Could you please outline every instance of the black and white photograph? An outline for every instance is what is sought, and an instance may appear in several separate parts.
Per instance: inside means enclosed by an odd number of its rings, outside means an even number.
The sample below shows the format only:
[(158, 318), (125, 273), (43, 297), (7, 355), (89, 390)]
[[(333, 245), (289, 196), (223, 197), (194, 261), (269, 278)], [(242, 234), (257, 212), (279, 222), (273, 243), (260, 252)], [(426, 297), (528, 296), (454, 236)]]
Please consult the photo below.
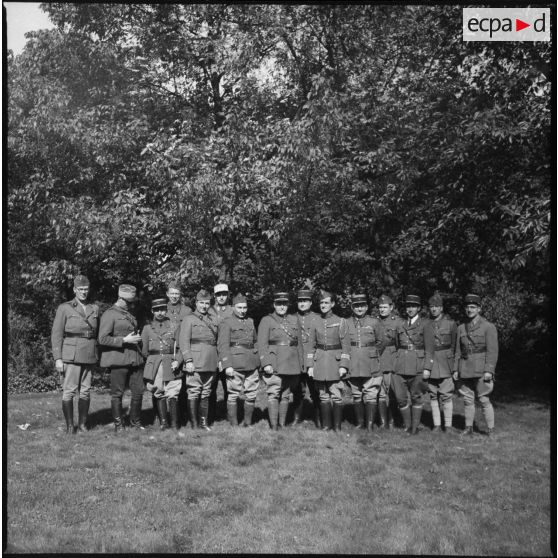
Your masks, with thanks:
[(3, 2), (3, 246), (4, 250), (3, 549), (4, 554), (328, 554), (478, 556), (556, 556), (556, 378), (554, 189), (556, 185), (555, 4), (333, 3), (68, 3)]

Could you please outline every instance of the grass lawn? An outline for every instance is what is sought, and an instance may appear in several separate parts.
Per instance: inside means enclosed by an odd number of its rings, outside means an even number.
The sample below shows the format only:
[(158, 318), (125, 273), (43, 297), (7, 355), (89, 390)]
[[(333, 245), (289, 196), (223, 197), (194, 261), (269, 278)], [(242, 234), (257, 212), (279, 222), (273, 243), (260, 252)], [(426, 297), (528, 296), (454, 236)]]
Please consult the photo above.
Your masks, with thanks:
[[(550, 407), (544, 401), (495, 398), (496, 434), (491, 438), (478, 434), (466, 440), (452, 434), (433, 434), (426, 425), (417, 436), (408, 436), (401, 430), (363, 434), (345, 421), (340, 434), (317, 431), (311, 422), (275, 433), (268, 428), (264, 392), (259, 397), (254, 427), (233, 429), (220, 417), (211, 433), (182, 428), (185, 438), (179, 438), (171, 431), (161, 432), (154, 426), (143, 432), (112, 433), (109, 394), (93, 393), (91, 408), (93, 427), (87, 434), (64, 435), (60, 394), (16, 396), (8, 398), (6, 509), (7, 538), (3, 548), (9, 552), (328, 553), (502, 555), (552, 556), (550, 470)], [(457, 426), (463, 426), (463, 404), (456, 399)], [(151, 415), (151, 402), (144, 396), (144, 420)], [(29, 422), (27, 431), (17, 427)], [(350, 403), (345, 416), (351, 417)]]

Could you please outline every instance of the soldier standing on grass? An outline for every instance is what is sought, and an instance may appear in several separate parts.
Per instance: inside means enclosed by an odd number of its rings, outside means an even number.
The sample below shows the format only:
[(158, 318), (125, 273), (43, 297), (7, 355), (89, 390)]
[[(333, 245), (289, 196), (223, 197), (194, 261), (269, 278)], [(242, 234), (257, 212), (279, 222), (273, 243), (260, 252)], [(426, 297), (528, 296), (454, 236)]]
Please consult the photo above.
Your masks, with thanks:
[(320, 291), (320, 317), (313, 321), (310, 330), (307, 357), (308, 375), (314, 379), (319, 395), (320, 400), (323, 430), (331, 430), (332, 424), (332, 410), (333, 412), (333, 429), (338, 432), (341, 428), (343, 405), (344, 379), (347, 375), (350, 361), (350, 343), (346, 321), (332, 312), (335, 303), (330, 292)]
[(458, 326), (453, 378), (460, 381), (458, 391), (464, 398), (465, 424), (464, 435), (473, 435), (473, 427), (475, 415), (475, 397), (480, 401), (484, 417), (488, 428), (487, 435), (492, 435), (494, 428), (494, 411), (488, 396), (493, 391), (495, 370), (498, 357), (498, 340), (496, 327), (480, 315), (481, 307), (481, 298), (475, 294), (467, 294), (464, 300), (465, 310), (467, 321)]
[[(306, 372), (306, 363), (300, 377), (300, 381), (293, 394), (294, 400), (294, 420), (293, 425), (302, 422), (304, 401), (304, 386), (306, 386), (313, 406), (313, 420), (317, 428), (320, 428), (320, 402), (318, 392), (313, 379)], [(312, 322), (320, 316), (311, 310), (312, 302), (312, 290), (302, 289), (297, 292), (297, 305), (298, 309), (297, 316), (301, 330), (303, 346), (303, 353), (305, 360), (309, 350), (309, 334)]]
[[(380, 365), (380, 355), (383, 349), (381, 339), (382, 333), (377, 319), (367, 315), (368, 307), (366, 294), (358, 294), (351, 297), (351, 303), (353, 316), (347, 320), (348, 331), (350, 339), (351, 351), (350, 365), (348, 382), (351, 389), (357, 428), (365, 428), (369, 431), (373, 429), (377, 406), (379, 401), (385, 402), (386, 397)], [(386, 421), (382, 421), (383, 428), (387, 426)]]
[(123, 284), (118, 287), (118, 301), (101, 316), (98, 341), (102, 351), (100, 365), (110, 369), (111, 408), (116, 433), (123, 427), (122, 399), (127, 383), (131, 390), (130, 419), (132, 427), (143, 430), (140, 418), (144, 386), (142, 369), (143, 365), (143, 356), (140, 349), (141, 336), (137, 330), (138, 326), (136, 318), (133, 313), (136, 300), (136, 289), (133, 285)]
[(73, 400), (75, 396), (79, 394), (78, 405), (78, 431), (86, 431), (86, 423), (90, 402), (90, 393), (92, 370), (97, 361), (97, 339), (99, 310), (97, 306), (87, 302), (89, 295), (90, 286), (88, 278), (83, 275), (79, 275), (74, 278), (74, 299), (59, 306), (52, 326), (51, 337), (52, 351), (56, 369), (63, 380), (63, 387), (62, 406), (66, 424), (66, 433), (74, 433), (74, 417)]
[(379, 321), (382, 343), (384, 348), (383, 352), (380, 356), (380, 366), (383, 376), (384, 388), (386, 396), (385, 400), (379, 399), (378, 405), (381, 422), (384, 428), (393, 428), (394, 424), (394, 412), (397, 407), (395, 394), (393, 389), (392, 376), (395, 363), (396, 349), (397, 327), (403, 323), (403, 320), (392, 313), (394, 308), (392, 300), (389, 296), (382, 294), (378, 300)]
[[(405, 429), (408, 433), (417, 434), (423, 407), (422, 397), (427, 388), (425, 382), (428, 378), (433, 365), (434, 343), (432, 328), (428, 326), (428, 322), (419, 315), (421, 304), (419, 295), (409, 294), (405, 300), (406, 312), (408, 319), (397, 327), (397, 351), (395, 363), (395, 373), (392, 378), (395, 393), (404, 422)], [(412, 408), (409, 409), (408, 398), (410, 394)]]
[(447, 316), (443, 315), (443, 299), (438, 293), (429, 299), (430, 324), (433, 332), (435, 346), (434, 361), (430, 375), (427, 380), (433, 423), (433, 431), (441, 432), (441, 423), (440, 402), (443, 410), (445, 432), (452, 431), (453, 400), (454, 386), (452, 376), (457, 328), (456, 323)]
[(177, 399), (182, 385), (180, 366), (182, 359), (182, 355), (177, 349), (178, 326), (167, 317), (167, 301), (163, 297), (152, 301), (153, 321), (143, 327), (142, 334), (142, 352), (146, 360), (143, 375), (147, 390), (151, 392), (156, 401), (156, 409), (159, 417), (161, 430), (168, 429), (167, 410), (170, 409), (171, 427), (178, 431)]
[(297, 388), (304, 363), (303, 348), (301, 330), (296, 316), (287, 314), (289, 297), (287, 292), (275, 292), (274, 297), (274, 312), (266, 316), (261, 320), (258, 330), (258, 347), (260, 354), (261, 366), (264, 372), (263, 380), (267, 386), (268, 412), (271, 429), (276, 430), (285, 426), (288, 409), (293, 391)]
[(256, 331), (252, 318), (246, 318), (247, 310), (247, 300), (244, 295), (238, 294), (233, 298), (233, 315), (224, 319), (218, 326), (218, 353), (227, 378), (228, 397), (227, 404), (227, 415), (231, 426), (238, 426), (237, 411), (237, 400), (243, 390), (246, 398), (244, 406), (244, 426), (251, 426), (252, 418), (259, 386), (259, 361)]
[(192, 429), (198, 426), (198, 406), (200, 418), (199, 427), (211, 432), (208, 422), (209, 400), (211, 390), (216, 374), (218, 362), (217, 343), (217, 334), (218, 326), (209, 314), (211, 294), (203, 288), (196, 294), (196, 310), (184, 319), (180, 328), (180, 349), (184, 358), (186, 375), (186, 385), (188, 397), (187, 404), (189, 418)]

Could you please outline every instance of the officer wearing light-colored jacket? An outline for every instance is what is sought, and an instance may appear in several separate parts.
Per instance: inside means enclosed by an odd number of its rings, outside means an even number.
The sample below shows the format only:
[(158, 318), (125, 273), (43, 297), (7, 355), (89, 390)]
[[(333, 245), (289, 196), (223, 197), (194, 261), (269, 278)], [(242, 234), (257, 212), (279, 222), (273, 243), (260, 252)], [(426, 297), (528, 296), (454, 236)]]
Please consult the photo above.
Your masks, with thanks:
[(239, 396), (243, 391), (245, 396), (244, 411), (244, 426), (251, 426), (259, 384), (259, 367), (260, 361), (258, 351), (256, 330), (252, 319), (246, 317), (248, 307), (246, 296), (239, 294), (233, 298), (233, 315), (224, 319), (218, 326), (218, 353), (227, 377), (228, 400), (227, 405), (227, 414), (231, 426), (237, 426), (237, 401)]
[(268, 401), (268, 412), (271, 428), (275, 430), (285, 426), (288, 409), (294, 390), (297, 388), (304, 362), (301, 329), (296, 316), (287, 314), (289, 297), (287, 292), (275, 292), (274, 297), (274, 312), (262, 318), (258, 330), (258, 347), (260, 354), (261, 366), (264, 372), (263, 379), (265, 383)]
[(459, 393), (464, 397), (465, 427), (464, 434), (472, 436), (475, 413), (475, 397), (479, 400), (488, 429), (487, 434), (491, 435), (494, 428), (494, 411), (488, 395), (493, 391), (495, 371), (498, 358), (498, 337), (496, 327), (480, 315), (481, 307), (481, 298), (475, 294), (467, 294), (464, 300), (465, 310), (467, 321), (458, 326), (453, 378), (460, 381)]
[(90, 285), (88, 278), (82, 275), (74, 277), (74, 299), (59, 306), (56, 313), (51, 332), (51, 339), (52, 351), (56, 369), (63, 376), (63, 389), (62, 404), (66, 425), (66, 433), (74, 433), (74, 419), (73, 400), (75, 396), (79, 394), (78, 407), (78, 428), (81, 432), (86, 430), (86, 423), (90, 402), (90, 394), (92, 367), (97, 363), (97, 339), (99, 310), (96, 305), (87, 303)]
[(350, 363), (350, 342), (346, 320), (336, 315), (331, 311), (335, 304), (330, 292), (320, 291), (320, 317), (313, 321), (310, 331), (308, 346), (309, 350), (306, 356), (308, 369), (308, 375), (314, 379), (319, 394), (320, 400), (323, 430), (331, 430), (333, 415), (333, 429), (338, 432), (341, 428), (343, 405), (343, 398), (344, 386), (343, 379), (347, 376)]

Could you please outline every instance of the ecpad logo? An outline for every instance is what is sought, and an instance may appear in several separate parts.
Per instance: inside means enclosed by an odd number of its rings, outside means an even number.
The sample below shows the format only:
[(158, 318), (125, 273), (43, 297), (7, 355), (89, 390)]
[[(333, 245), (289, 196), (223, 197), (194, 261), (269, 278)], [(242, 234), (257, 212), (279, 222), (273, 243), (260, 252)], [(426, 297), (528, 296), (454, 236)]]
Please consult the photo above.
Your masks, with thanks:
[(463, 41), (550, 41), (550, 8), (463, 8)]

